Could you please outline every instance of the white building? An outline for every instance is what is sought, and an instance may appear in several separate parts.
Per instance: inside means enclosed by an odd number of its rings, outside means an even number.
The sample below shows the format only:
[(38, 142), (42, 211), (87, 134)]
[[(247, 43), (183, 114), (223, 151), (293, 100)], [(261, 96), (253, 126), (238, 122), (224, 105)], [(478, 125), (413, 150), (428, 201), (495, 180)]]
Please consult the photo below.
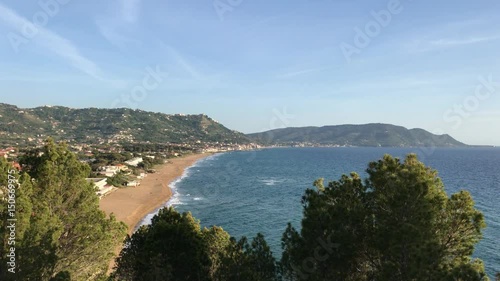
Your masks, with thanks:
[(141, 157), (136, 157), (138, 158), (134, 158), (125, 162), (127, 165), (136, 167), (141, 163), (143, 162), (143, 158)]
[(107, 185), (107, 178), (86, 178), (87, 182), (90, 182), (94, 184), (94, 185), (97, 189), (96, 194), (101, 198), (112, 191), (114, 188), (113, 186)]
[(124, 165), (118, 165), (114, 166), (105, 166), (100, 169), (100, 174), (104, 175), (107, 177), (111, 177), (117, 174), (121, 171), (126, 171), (128, 168)]

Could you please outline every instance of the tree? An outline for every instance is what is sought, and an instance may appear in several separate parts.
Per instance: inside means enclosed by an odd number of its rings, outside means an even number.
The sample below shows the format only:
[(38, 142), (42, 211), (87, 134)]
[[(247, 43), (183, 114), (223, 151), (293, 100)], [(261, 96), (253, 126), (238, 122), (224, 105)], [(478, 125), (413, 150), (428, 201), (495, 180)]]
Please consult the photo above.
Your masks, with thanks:
[(107, 180), (107, 184), (110, 185), (117, 187), (122, 187), (126, 186), (129, 181), (129, 177), (123, 172), (121, 171), (119, 172), (113, 176), (108, 178)]
[[(18, 273), (18, 269), (16, 266), (16, 274), (9, 273), (6, 265), (11, 259), (6, 257), (10, 252), (10, 248), (16, 248), (16, 260), (18, 265), (20, 260), (29, 258), (30, 252), (25, 250), (30, 246), (26, 234), (29, 228), (31, 218), (33, 211), (33, 205), (30, 199), (33, 194), (33, 188), (30, 177), (26, 174), (19, 175), (18, 171), (14, 169), (12, 165), (3, 158), (0, 158), (0, 195), (1, 199), (0, 210), (0, 261), (2, 265), (0, 268), (0, 280), (14, 280)], [(9, 241), (10, 235), (10, 229), (6, 227), (9, 225), (8, 219), (16, 219), (15, 226), (15, 241)], [(15, 187), (15, 199), (10, 199), (9, 185)], [(14, 208), (10, 207), (12, 203), (16, 204)]]
[(474, 208), (474, 203), (469, 193), (462, 191), (447, 198), (443, 185), (436, 172), (417, 160), (417, 156), (412, 154), (407, 156), (404, 162), (387, 155), (379, 161), (370, 163), (367, 171), (369, 178), (364, 182), (355, 173), (330, 183), (325, 187), (322, 180), (315, 182), (316, 190), (308, 190), (303, 198), (304, 216), (300, 233), (289, 226), (283, 237), (283, 249), (282, 266), (283, 275), (290, 280), (455, 280), (487, 280), (482, 262), (471, 258), (475, 245), (481, 237), (481, 231), (485, 226), (482, 214)]
[(228, 249), (231, 244), (231, 238), (229, 234), (219, 227), (214, 226), (210, 228), (205, 228), (202, 233), (204, 242), (206, 243), (208, 255), (211, 262), (210, 270), (209, 271), (209, 275), (212, 280), (219, 280), (217, 275), (222, 265), (224, 258), (228, 253)]
[(272, 281), (277, 280), (277, 271), (276, 262), (269, 247), (262, 234), (258, 234), (249, 245), (247, 238), (244, 237), (237, 241), (233, 238), (229, 245), (223, 253), (221, 253), (221, 264), (216, 274), (216, 278), (213, 280), (222, 281), (234, 280), (245, 281)]
[(260, 233), (259, 232), (250, 245), (245, 247), (249, 262), (248, 268), (252, 269), (254, 272), (253, 278), (248, 280), (261, 281), (271, 281), (276, 280), (277, 269), (276, 265), (276, 261), (265, 239), (263, 234)]
[(337, 182), (330, 182), (328, 187), (324, 187), (323, 180), (319, 180), (314, 183), (318, 190), (307, 190), (303, 199), (304, 209), (304, 218), (302, 222), (302, 229), (300, 233), (293, 228), (290, 224), (284, 234), (282, 243), (284, 250), (281, 266), (284, 276), (291, 280), (361, 280), (359, 276), (365, 276), (368, 266), (365, 258), (368, 233), (366, 197), (366, 188), (358, 175), (353, 173), (350, 177), (344, 176)]
[[(374, 258), (379, 261), (376, 267), (376, 276), (389, 280), (412, 280), (420, 278), (419, 280), (457, 280), (461, 278), (467, 280), (482, 280), (485, 276), (483, 262), (471, 260), (475, 245), (482, 237), (481, 231), (486, 226), (482, 213), (474, 208), (474, 202), (468, 192), (462, 191), (448, 198), (444, 189), (444, 185), (437, 175), (438, 172), (427, 167), (417, 159), (416, 155), (412, 154), (402, 163), (397, 159), (387, 156), (382, 160), (370, 164), (367, 171), (369, 175), (368, 188), (373, 189), (371, 201), (373, 208), (374, 224), (371, 244), (376, 252)], [(462, 277), (462, 272), (467, 278)]]
[[(17, 237), (19, 253), (18, 266), (18, 274), (14, 276), (16, 280), (97, 280), (106, 275), (108, 262), (112, 258), (115, 247), (120, 244), (126, 232), (126, 226), (122, 223), (118, 223), (113, 216), (108, 219), (104, 213), (99, 210), (98, 198), (93, 185), (86, 182), (85, 178), (90, 173), (90, 168), (86, 165), (79, 162), (74, 154), (70, 152), (64, 143), (56, 144), (50, 139), (42, 150), (28, 154), (22, 161), (25, 172), (20, 178), (18, 201), (24, 203), (27, 216), (23, 218), (26, 229)], [(2, 210), (2, 217), (7, 214)]]
[(164, 208), (153, 219), (151, 225), (142, 227), (133, 235), (127, 239), (125, 247), (117, 260), (115, 271), (112, 276), (112, 280), (144, 280), (187, 281), (191, 280), (222, 281), (272, 281), (276, 280), (276, 262), (263, 236), (259, 234), (250, 245), (244, 237), (238, 242), (220, 227), (216, 227), (201, 229), (198, 221), (194, 219), (190, 213), (180, 214), (172, 208)]
[(153, 219), (151, 225), (141, 227), (138, 231), (126, 240), (125, 246), (117, 260), (116, 270), (112, 277), (116, 280), (163, 280), (167, 281), (174, 280), (192, 281), (210, 280), (210, 259), (199, 223), (188, 213), (180, 214), (172, 208), (163, 208)]

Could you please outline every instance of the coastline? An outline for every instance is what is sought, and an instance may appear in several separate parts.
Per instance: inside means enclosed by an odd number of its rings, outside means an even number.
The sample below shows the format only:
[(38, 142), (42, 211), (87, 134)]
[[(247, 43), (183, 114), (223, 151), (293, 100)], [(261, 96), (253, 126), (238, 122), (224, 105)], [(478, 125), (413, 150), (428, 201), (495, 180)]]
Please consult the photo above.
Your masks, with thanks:
[(141, 186), (118, 189), (101, 199), (99, 208), (109, 216), (112, 212), (118, 221), (124, 222), (128, 228), (128, 234), (132, 235), (137, 226), (142, 222), (144, 218), (167, 203), (171, 198), (173, 194), (170, 185), (183, 175), (186, 170), (197, 162), (214, 154), (208, 153), (206, 154), (195, 154), (189, 155), (179, 158), (169, 159), (169, 163), (164, 164), (157, 168), (157, 173), (148, 175), (141, 183)]

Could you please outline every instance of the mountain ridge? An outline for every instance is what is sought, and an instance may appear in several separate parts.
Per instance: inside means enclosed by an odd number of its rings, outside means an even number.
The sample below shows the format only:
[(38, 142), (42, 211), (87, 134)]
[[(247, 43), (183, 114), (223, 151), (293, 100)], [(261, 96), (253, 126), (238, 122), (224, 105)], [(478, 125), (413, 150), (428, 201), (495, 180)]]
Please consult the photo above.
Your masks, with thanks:
[(5, 142), (47, 137), (85, 143), (104, 142), (124, 142), (179, 143), (212, 142), (247, 144), (253, 141), (266, 145), (292, 145), (297, 144), (339, 146), (376, 146), (399, 147), (423, 146), (456, 147), (468, 146), (447, 134), (441, 135), (436, 135), (420, 128), (408, 129), (402, 126), (382, 123), (330, 125), (322, 126), (292, 127), (245, 135), (237, 131), (228, 129), (218, 122), (204, 114), (167, 114), (136, 109), (120, 108), (115, 109), (97, 108), (72, 108), (61, 106), (42, 106), (31, 108), (21, 108), (14, 105), (0, 103), (0, 138)]
[(214, 142), (247, 144), (251, 141), (242, 133), (229, 129), (205, 114), (167, 114), (136, 109), (120, 108), (115, 109), (93, 108), (72, 108), (61, 106), (43, 106), (31, 108), (21, 108), (11, 104), (0, 103), (0, 135), (3, 140), (19, 140), (35, 138), (50, 137), (84, 143), (103, 142), (134, 142), (175, 143)]
[(277, 129), (258, 133), (246, 134), (251, 139), (268, 145), (305, 144), (343, 146), (372, 146), (395, 147), (432, 146), (443, 147), (462, 147), (467, 145), (455, 139), (448, 134), (438, 135), (433, 134), (423, 129), (419, 128), (408, 129), (402, 126), (382, 123), (371, 123), (367, 124), (352, 124), (298, 127), (293, 127)]

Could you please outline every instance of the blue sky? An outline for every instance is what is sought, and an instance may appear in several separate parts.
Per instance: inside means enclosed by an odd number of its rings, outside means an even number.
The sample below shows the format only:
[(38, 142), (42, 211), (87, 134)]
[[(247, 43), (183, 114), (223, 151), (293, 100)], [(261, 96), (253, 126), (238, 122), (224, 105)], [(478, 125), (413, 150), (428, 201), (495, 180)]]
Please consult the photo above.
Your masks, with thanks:
[(498, 0), (448, 1), (373, 0), (367, 1), (329, 0), (207, 0), (203, 1), (185, 0), (130, 0), (98, 1), (54, 0), (28, 1), (0, 0), (0, 101), (26, 107), (45, 105), (62, 105), (72, 107), (130, 107), (166, 113), (205, 113), (229, 127), (247, 133), (289, 126), (372, 123), (377, 122), (390, 123), (412, 128), (419, 127), (438, 133), (447, 133), (466, 143), (500, 145), (500, 4)]

